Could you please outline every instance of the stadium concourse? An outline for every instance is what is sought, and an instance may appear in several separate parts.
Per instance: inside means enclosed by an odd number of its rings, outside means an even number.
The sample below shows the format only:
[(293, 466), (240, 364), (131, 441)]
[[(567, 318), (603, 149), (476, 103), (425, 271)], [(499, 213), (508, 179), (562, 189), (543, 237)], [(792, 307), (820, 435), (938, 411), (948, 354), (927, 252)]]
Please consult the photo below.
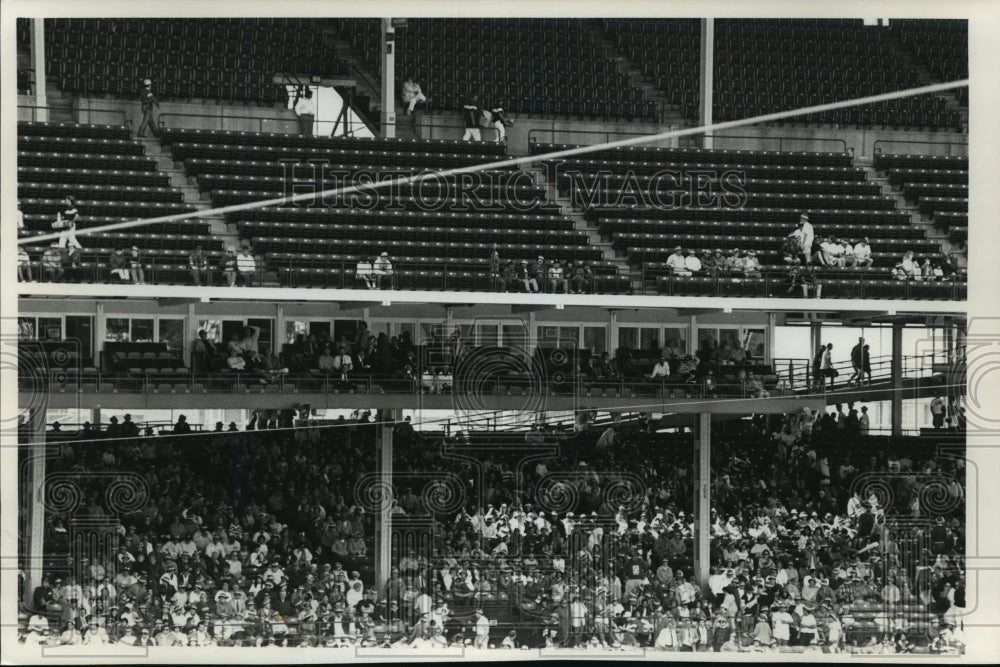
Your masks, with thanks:
[(23, 646), (85, 650), (188, 646), (342, 648), (359, 652), (514, 650), (963, 654), (965, 650), (965, 376), (968, 201), (966, 23), (953, 21), (769, 20), (381, 19), (51, 19), (18, 19), (18, 136), (19, 639)]

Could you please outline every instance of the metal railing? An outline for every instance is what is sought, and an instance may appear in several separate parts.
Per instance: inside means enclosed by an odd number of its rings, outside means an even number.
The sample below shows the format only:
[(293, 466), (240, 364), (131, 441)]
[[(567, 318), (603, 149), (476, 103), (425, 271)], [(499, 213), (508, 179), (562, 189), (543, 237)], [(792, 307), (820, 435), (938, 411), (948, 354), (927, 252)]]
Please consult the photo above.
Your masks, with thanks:
[[(433, 130), (442, 130), (454, 135), (447, 137), (433, 136), (416, 138), (430, 140), (461, 140), (466, 128), (461, 125), (434, 123), (416, 122), (415, 117), (408, 117), (410, 121), (398, 121), (394, 123), (375, 123), (375, 129), (381, 134), (383, 127), (389, 125), (397, 128), (402, 127), (411, 128), (415, 134), (419, 134), (422, 128), (430, 128), (434, 134)], [(483, 139), (482, 143), (496, 143), (498, 136), (498, 131), (494, 127), (485, 128), (477, 125)]]
[[(783, 377), (787, 379), (789, 387), (796, 391), (807, 390), (821, 384), (829, 386), (829, 376), (819, 377), (812, 359), (774, 358), (773, 365), (776, 370), (788, 368)], [(901, 379), (918, 379), (930, 377), (936, 374), (934, 370), (938, 357), (942, 355), (950, 356), (946, 350), (915, 355), (902, 355), (901, 360)], [(865, 384), (883, 382), (893, 380), (891, 355), (883, 355), (870, 360), (871, 375), (864, 374), (862, 380)], [(853, 363), (849, 360), (833, 362), (832, 367), (838, 372), (833, 385), (844, 387), (855, 373)], [(951, 355), (964, 354), (964, 351), (954, 350)]]
[[(849, 277), (825, 279), (822, 273), (813, 274), (815, 281), (804, 293), (801, 285), (793, 285), (788, 272), (765, 271), (754, 277), (722, 273), (689, 278), (674, 276), (665, 270), (643, 267), (638, 270), (594, 274), (581, 285), (568, 276), (565, 290), (559, 281), (553, 289), (548, 277), (538, 281), (539, 291), (545, 293), (637, 294), (641, 295), (770, 298), (843, 298), (904, 299), (927, 298), (961, 301), (967, 299), (967, 284), (964, 280), (922, 281), (912, 279), (891, 281), (887, 276), (860, 272)], [(515, 278), (509, 290), (503, 280), (492, 277), (486, 265), (425, 261), (421, 262), (393, 262), (392, 273), (381, 277), (381, 288), (395, 290), (434, 290), (524, 292), (522, 279)], [(272, 285), (275, 279), (282, 287), (316, 287), (332, 289), (367, 289), (363, 275), (357, 275), (357, 261), (317, 261), (290, 256), (286, 259), (268, 260), (267, 253), (260, 253), (253, 279), (254, 286)], [(27, 263), (35, 282), (112, 282), (107, 256), (81, 253), (79, 266), (47, 267), (43, 260), (32, 258)], [(184, 257), (172, 264), (143, 261), (145, 283), (152, 284), (187, 284), (190, 271)], [(208, 284), (227, 285), (223, 270), (216, 265), (203, 272)]]
[[(619, 138), (639, 136), (651, 136), (651, 132), (633, 132), (610, 130), (601, 131), (597, 130), (553, 129), (533, 128), (528, 134), (529, 145), (540, 143), (554, 143), (555, 135), (559, 134), (568, 135), (592, 135), (603, 136), (603, 144), (612, 141), (612, 137)], [(834, 152), (848, 153), (852, 151), (847, 145), (846, 140), (831, 138), (811, 138), (784, 136), (764, 136), (746, 135), (712, 134), (713, 142), (726, 139), (739, 140), (754, 140), (760, 142), (778, 141), (778, 151), (784, 151), (786, 142), (798, 142), (812, 144), (827, 142), (839, 146), (839, 150)], [(676, 142), (678, 148), (701, 148), (704, 139), (703, 135), (677, 138)], [(547, 134), (551, 138), (546, 142), (539, 142), (538, 137)], [(668, 130), (673, 131), (678, 130), (681, 126), (671, 125)], [(675, 140), (667, 139), (658, 142), (672, 142)], [(655, 142), (651, 142), (650, 147), (655, 147)]]
[[(128, 117), (126, 112), (119, 108), (98, 108), (88, 107), (77, 109), (69, 109), (70, 113), (78, 115), (82, 112), (92, 113), (115, 114), (121, 116), (121, 122), (117, 124), (127, 128), (131, 128), (131, 121)], [(66, 107), (56, 107), (49, 105), (40, 105), (18, 104), (18, 109), (31, 109), (31, 122), (36, 121), (38, 109), (44, 109), (54, 111), (67, 111)]]
[(889, 144), (910, 145), (943, 146), (959, 148), (961, 152), (957, 155), (953, 154), (950, 149), (947, 152), (939, 154), (946, 156), (967, 157), (968, 153), (968, 142), (929, 141), (877, 139), (873, 142), (871, 155), (878, 155), (882, 153), (882, 147)]
[[(228, 121), (256, 121), (257, 133), (272, 132), (284, 134), (298, 134), (298, 119), (294, 116), (267, 116), (234, 115), (228, 113), (224, 115), (173, 112), (167, 112), (158, 115), (158, 125), (160, 129), (168, 129), (165, 118), (187, 118), (210, 119), (218, 122), (218, 131), (250, 131), (241, 129), (227, 128), (223, 125)], [(283, 123), (294, 129), (290, 131), (282, 131), (278, 129), (264, 129), (264, 122)], [(176, 127), (179, 129), (215, 129), (205, 127), (193, 128)]]

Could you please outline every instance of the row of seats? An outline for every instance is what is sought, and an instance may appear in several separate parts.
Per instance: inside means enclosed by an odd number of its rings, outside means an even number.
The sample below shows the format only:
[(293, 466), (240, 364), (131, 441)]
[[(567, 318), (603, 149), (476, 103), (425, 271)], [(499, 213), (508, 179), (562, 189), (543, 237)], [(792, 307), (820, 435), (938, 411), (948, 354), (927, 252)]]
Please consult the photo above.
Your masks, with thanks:
[[(648, 234), (729, 235), (740, 237), (744, 235), (756, 235), (777, 239), (783, 238), (794, 229), (794, 225), (774, 222), (750, 222), (707, 220), (619, 218), (599, 217), (596, 222), (603, 237), (611, 238), (618, 234)], [(830, 223), (822, 226), (824, 233), (843, 239), (859, 240), (863, 238), (876, 239), (925, 240), (924, 230), (913, 225), (877, 225)]]
[(46, 19), (46, 73), (58, 76), (61, 88), (69, 92), (134, 96), (138, 94), (142, 77), (155, 80), (155, 91), (161, 99), (203, 97), (273, 104), (288, 99), (283, 89), (270, 82), (275, 72), (328, 76), (347, 76), (350, 72), (350, 64), (327, 51), (319, 22), (306, 19), (288, 19), (277, 23), (271, 19), (205, 20), (189, 19)]
[(930, 214), (935, 227), (947, 231), (949, 240), (960, 245), (968, 242), (968, 157), (962, 156), (876, 154), (874, 164), (875, 168), (887, 174), (890, 184), (911, 201), (915, 201), (921, 214)]

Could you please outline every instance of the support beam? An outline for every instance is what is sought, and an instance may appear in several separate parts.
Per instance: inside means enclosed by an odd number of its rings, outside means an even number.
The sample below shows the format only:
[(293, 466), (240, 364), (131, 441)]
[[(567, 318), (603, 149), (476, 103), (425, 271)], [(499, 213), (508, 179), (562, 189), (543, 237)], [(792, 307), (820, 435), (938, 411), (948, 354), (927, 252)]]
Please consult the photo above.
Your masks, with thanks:
[(694, 573), (697, 584), (705, 591), (707, 586), (710, 569), (710, 548), (711, 477), (710, 473), (711, 455), (711, 413), (700, 413), (698, 417), (697, 437), (694, 461), (695, 472), (694, 525)]
[(891, 365), (892, 394), (891, 403), (891, 436), (898, 436), (902, 435), (902, 402), (903, 394), (902, 341), (903, 327), (901, 323), (893, 323), (892, 328)]
[(395, 32), (391, 18), (381, 18), (381, 44), (382, 48), (381, 55), (381, 98), (382, 102), (381, 119), (382, 136), (386, 138), (392, 138), (396, 137), (395, 70)]
[[(400, 419), (401, 411), (397, 409), (387, 409), (377, 412), (378, 429), (376, 442), (377, 452), (376, 464), (379, 481), (391, 487), (393, 474), (393, 428), (396, 421)], [(384, 596), (391, 569), (391, 539), (392, 531), (390, 498), (386, 498), (381, 506), (381, 511), (377, 521), (376, 565), (375, 570), (376, 587), (380, 596)]]
[(26, 572), (27, 576), (24, 587), (24, 602), (29, 608), (33, 606), (33, 592), (42, 580), (44, 559), (43, 555), (44, 539), (45, 515), (44, 481), (46, 476), (46, 446), (45, 442), (46, 408), (31, 408), (28, 417), (28, 422), (22, 436), (27, 441), (23, 443), (31, 449), (31, 464), (28, 470), (30, 477), (26, 488), (30, 489), (30, 496), (27, 500), (28, 513), (27, 538), (27, 563)]
[[(701, 47), (700, 59), (699, 121), (699, 125), (712, 125), (714, 67), (714, 18), (701, 19), (701, 37), (700, 41)], [(703, 148), (708, 149), (713, 148), (713, 132), (705, 132), (703, 139)]]
[[(812, 321), (810, 324), (810, 354), (809, 359), (810, 365), (815, 357), (819, 348), (823, 344), (822, 337), (822, 325), (821, 321)], [(807, 384), (812, 384), (817, 369), (811, 367), (808, 376)]]
[(34, 82), (33, 92), (37, 108), (33, 119), (39, 122), (48, 122), (48, 116), (46, 86), (44, 20), (40, 18), (30, 19), (31, 25), (31, 33), (30, 48)]

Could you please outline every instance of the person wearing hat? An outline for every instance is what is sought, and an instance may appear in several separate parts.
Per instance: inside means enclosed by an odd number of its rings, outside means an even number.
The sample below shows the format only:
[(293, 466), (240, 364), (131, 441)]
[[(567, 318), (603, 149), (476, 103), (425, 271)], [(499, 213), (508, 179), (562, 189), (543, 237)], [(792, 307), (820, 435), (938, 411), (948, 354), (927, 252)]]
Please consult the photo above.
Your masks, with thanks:
[(694, 250), (690, 249), (686, 251), (684, 261), (686, 270), (692, 275), (696, 275), (702, 273), (703, 269), (702, 262)]
[(746, 277), (751, 278), (761, 278), (761, 266), (756, 251), (751, 249), (747, 253), (743, 260), (743, 272)]
[(671, 254), (667, 259), (667, 266), (673, 276), (688, 276), (692, 275), (688, 269), (685, 261), (685, 257), (681, 246), (676, 246)]
[(480, 649), (487, 648), (489, 641), (490, 621), (485, 615), (482, 609), (476, 609), (474, 616), (474, 627), (475, 637), (474, 644), (475, 648)]
[(798, 223), (798, 230), (800, 233), (801, 252), (806, 265), (811, 264), (813, 244), (815, 239), (815, 234), (813, 226), (809, 221), (809, 217), (808, 213), (804, 212), (800, 214), (800, 219)]
[(298, 86), (296, 90), (296, 95), (293, 105), (293, 109), (298, 118), (300, 133), (304, 136), (312, 136), (313, 134), (316, 109), (316, 105), (313, 99), (313, 92), (309, 86)]
[(855, 266), (862, 268), (867, 268), (872, 266), (873, 262), (872, 251), (867, 237), (865, 237), (853, 247), (853, 255)]
[(136, 132), (136, 137), (144, 137), (147, 126), (151, 131), (154, 137), (159, 136), (159, 128), (154, 108), (159, 109), (159, 103), (156, 97), (152, 91), (152, 82), (149, 78), (143, 80), (143, 87), (139, 94), (139, 99), (141, 107), (142, 118)]
[(130, 272), (133, 284), (144, 285), (145, 281), (143, 265), (141, 254), (139, 248), (133, 245), (128, 255), (128, 260)]
[(253, 286), (255, 280), (257, 268), (255, 259), (248, 247), (242, 246), (236, 256), (236, 267), (237, 271), (236, 280), (234, 284), (238, 283), (244, 286)]
[(372, 265), (372, 272), (375, 282), (375, 289), (391, 289), (392, 285), (393, 269), (392, 263), (388, 252), (382, 251), (378, 257), (374, 258)]
[(815, 642), (817, 634), (817, 620), (814, 614), (815, 610), (815, 604), (811, 602), (804, 602), (801, 606), (802, 612), (799, 616), (798, 631), (798, 645), (805, 646), (810, 646)]
[(516, 278), (523, 286), (525, 292), (531, 293), (535, 293), (539, 292), (539, 284), (534, 273), (533, 267), (527, 259), (522, 259), (515, 271)]
[(236, 279), (238, 271), (238, 265), (236, 251), (233, 246), (227, 246), (224, 254), (220, 261), (219, 269), (225, 277), (229, 287), (236, 286)]

